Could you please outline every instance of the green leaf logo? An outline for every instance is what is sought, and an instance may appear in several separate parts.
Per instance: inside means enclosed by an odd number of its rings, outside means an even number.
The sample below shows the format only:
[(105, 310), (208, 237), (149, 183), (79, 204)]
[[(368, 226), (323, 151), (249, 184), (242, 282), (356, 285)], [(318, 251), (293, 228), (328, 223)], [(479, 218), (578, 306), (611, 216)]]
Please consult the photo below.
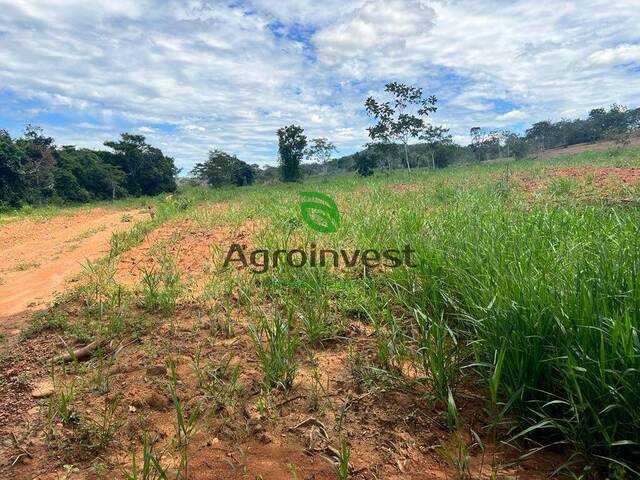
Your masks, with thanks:
[(332, 233), (337, 231), (340, 223), (340, 217), (337, 205), (333, 199), (326, 195), (318, 192), (301, 192), (301, 196), (303, 200), (300, 205), (302, 218), (310, 228), (323, 233)]

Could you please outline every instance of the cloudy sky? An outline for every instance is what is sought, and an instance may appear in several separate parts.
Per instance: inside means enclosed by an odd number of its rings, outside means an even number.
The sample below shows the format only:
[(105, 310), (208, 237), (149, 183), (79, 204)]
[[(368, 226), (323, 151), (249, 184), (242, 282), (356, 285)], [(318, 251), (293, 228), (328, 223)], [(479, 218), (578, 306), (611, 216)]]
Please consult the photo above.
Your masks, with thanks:
[(303, 125), (309, 136), (325, 136), (335, 142), (341, 153), (351, 153), (365, 143), (368, 120), (362, 106), (367, 95), (381, 95), (385, 82), (397, 80), (423, 87), (426, 93), (438, 95), (440, 108), (433, 121), (449, 126), (456, 139), (464, 143), (470, 126), (501, 127), (521, 130), (532, 121), (585, 115), (589, 108), (619, 103), (640, 107), (640, 5), (638, 0), (589, 0), (563, 1), (517, 0), (235, 0), (223, 1), (119, 0), (101, 1), (71, 0), (0, 0), (0, 127), (17, 136), (28, 122), (40, 125), (61, 144), (95, 147), (125, 131), (143, 133), (187, 171), (211, 149), (220, 147), (252, 163), (275, 163), (277, 127), (292, 123)]

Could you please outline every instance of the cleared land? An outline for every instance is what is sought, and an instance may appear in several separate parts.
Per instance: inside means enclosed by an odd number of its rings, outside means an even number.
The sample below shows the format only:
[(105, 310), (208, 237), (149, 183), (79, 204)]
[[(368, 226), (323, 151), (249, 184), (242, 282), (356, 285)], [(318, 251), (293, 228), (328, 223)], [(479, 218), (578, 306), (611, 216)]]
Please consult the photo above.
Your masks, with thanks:
[[(630, 150), (544, 161), (457, 167), (439, 171), (397, 172), (364, 180), (349, 176), (311, 180), (301, 185), (266, 186), (229, 191), (193, 191), (156, 203), (154, 219), (143, 218), (111, 242), (108, 260), (90, 263), (59, 304), (33, 317), (18, 335), (6, 331), (1, 346), (0, 475), (15, 478), (164, 478), (213, 479), (306, 479), (545, 478), (566, 462), (575, 472), (589, 464), (612, 470), (636, 467), (639, 401), (638, 308), (640, 301), (637, 203), (640, 199), (640, 151)], [(222, 266), (228, 247), (236, 242), (248, 251), (319, 247), (350, 250), (400, 248), (411, 244), (417, 268), (292, 268), (285, 263), (256, 275), (250, 266)], [(334, 234), (318, 234), (300, 220), (299, 191), (323, 191), (335, 199), (341, 214), (341, 226)], [(64, 365), (47, 360), (98, 340), (100, 347), (81, 359)], [(112, 222), (101, 220), (50, 243), (60, 246), (92, 229), (123, 227), (115, 216)], [(90, 253), (96, 258), (107, 254), (104, 241)], [(145, 464), (156, 476), (132, 475)], [(52, 229), (38, 227), (45, 244)], [(22, 261), (46, 261), (35, 255)], [(48, 223), (69, 221), (55, 216)]]
[(0, 321), (6, 317), (20, 313), (30, 308), (41, 307), (52, 301), (56, 292), (63, 292), (66, 283), (82, 270), (82, 263), (105, 256), (109, 251), (112, 233), (126, 231), (137, 221), (149, 214), (143, 210), (113, 210), (97, 208), (54, 217), (38, 221), (30, 218), (13, 220), (0, 225)]

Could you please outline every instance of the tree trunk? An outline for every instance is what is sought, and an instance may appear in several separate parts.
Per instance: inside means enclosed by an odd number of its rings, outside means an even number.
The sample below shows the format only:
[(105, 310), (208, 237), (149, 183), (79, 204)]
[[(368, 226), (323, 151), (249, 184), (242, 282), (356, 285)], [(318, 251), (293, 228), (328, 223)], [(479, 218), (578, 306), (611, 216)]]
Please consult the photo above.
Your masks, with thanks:
[(410, 166), (408, 156), (408, 147), (406, 143), (404, 143), (404, 145), (405, 159), (408, 171), (410, 171)]

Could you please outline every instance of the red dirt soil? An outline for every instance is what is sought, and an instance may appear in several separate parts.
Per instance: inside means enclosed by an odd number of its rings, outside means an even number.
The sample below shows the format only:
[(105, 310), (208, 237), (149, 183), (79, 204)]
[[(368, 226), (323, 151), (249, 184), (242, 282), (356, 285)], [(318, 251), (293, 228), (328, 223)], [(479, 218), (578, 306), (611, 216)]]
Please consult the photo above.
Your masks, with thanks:
[(29, 219), (11, 222), (0, 226), (0, 318), (0, 322), (7, 317), (24, 311), (30, 308), (42, 306), (53, 300), (56, 293), (62, 291), (70, 278), (82, 270), (82, 264), (87, 260), (94, 260), (108, 253), (112, 233), (127, 230), (134, 225), (135, 221), (145, 217), (146, 213), (139, 210), (116, 210), (97, 208), (79, 212), (72, 215), (60, 215), (39, 223)]
[(591, 179), (599, 197), (607, 198), (608, 194), (607, 189), (613, 186), (622, 184), (627, 187), (631, 187), (640, 184), (640, 168), (634, 167), (567, 167), (565, 168), (549, 168), (545, 169), (543, 177), (539, 178), (532, 178), (526, 175), (521, 175), (517, 177), (525, 191), (531, 193), (547, 187), (554, 178), (561, 178), (573, 180), (579, 182), (584, 182)]

